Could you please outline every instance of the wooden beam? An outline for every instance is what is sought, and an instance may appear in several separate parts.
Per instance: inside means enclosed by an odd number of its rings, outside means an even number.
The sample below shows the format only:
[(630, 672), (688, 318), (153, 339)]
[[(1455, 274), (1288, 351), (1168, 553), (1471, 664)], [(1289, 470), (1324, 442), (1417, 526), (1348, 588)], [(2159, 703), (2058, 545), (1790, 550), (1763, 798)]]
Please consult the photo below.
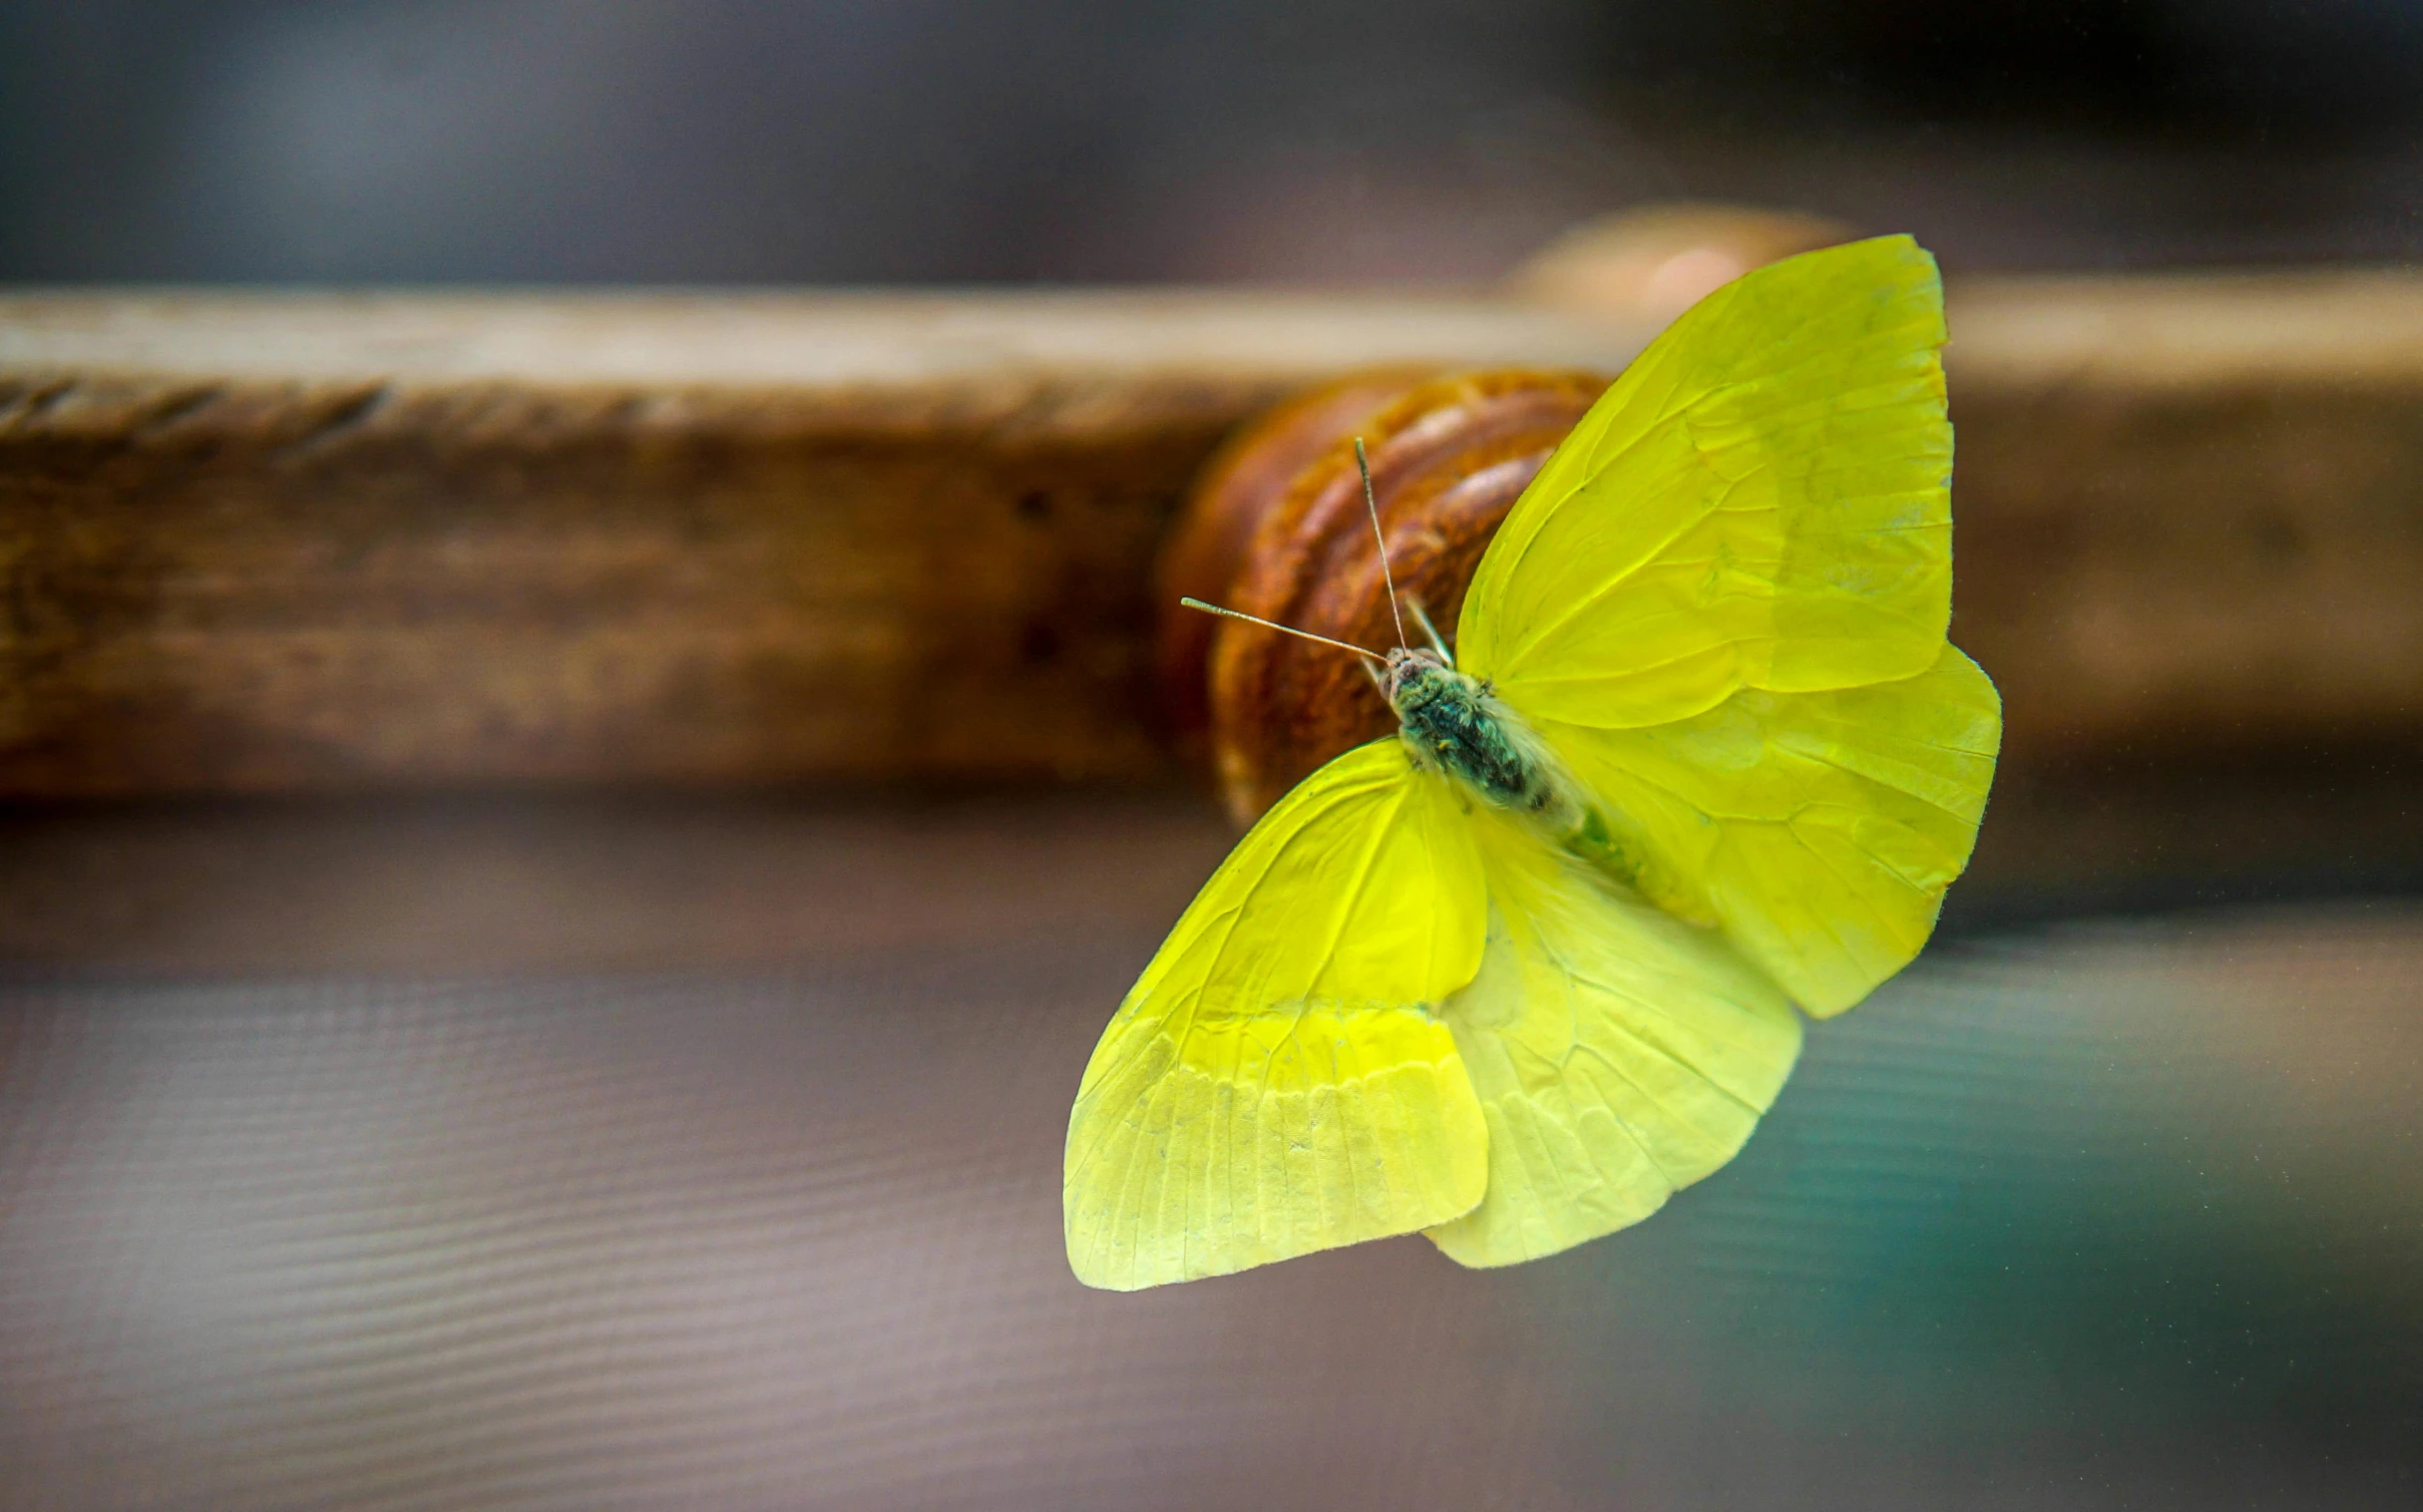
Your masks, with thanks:
[(2309, 273), (1979, 281), (1957, 286), (1950, 302), (1950, 374), (1956, 432), (1956, 637), (1993, 671), (2006, 693), (2012, 755), (2022, 762), (2314, 754), (2321, 746), (2399, 745), (2423, 733), (2423, 278), (2411, 273)]
[[(951, 782), (1154, 778), (1170, 764), (1149, 723), (1147, 563), (1188, 477), (1229, 426), (1294, 387), (1358, 366), (1414, 362), (1620, 367), (1647, 330), (1508, 301), (1201, 293), (459, 296), (22, 292), (0, 304), (0, 798), (513, 783)], [(2410, 736), (2423, 719), (2423, 277), (2300, 274), (2271, 277), (1969, 282), (1953, 293), (1960, 637), (2006, 688), (2014, 764)]]
[(1480, 303), (1197, 295), (409, 297), (32, 294), (0, 303), (0, 524), (11, 586), (0, 673), (0, 793), (27, 796), (510, 781), (990, 780), (1150, 777), (1164, 764), (1145, 721), (1146, 563), (1190, 473), (1230, 425), (1299, 384), (1370, 361), (1621, 363), (1643, 336)]

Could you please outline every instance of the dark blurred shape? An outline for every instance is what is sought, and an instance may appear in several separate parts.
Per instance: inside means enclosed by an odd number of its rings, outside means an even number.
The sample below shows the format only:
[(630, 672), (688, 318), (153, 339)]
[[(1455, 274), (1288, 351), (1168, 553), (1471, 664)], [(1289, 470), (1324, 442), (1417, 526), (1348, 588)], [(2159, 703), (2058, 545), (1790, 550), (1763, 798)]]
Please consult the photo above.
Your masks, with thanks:
[(2423, 11), (2358, 0), (2281, 7), (2252, 0), (1706, 3), (1403, 0), (1380, 11), (1338, 0), (1138, 8), (1105, 0), (1028, 6), (926, 0), (665, 4), (639, 0), (380, 0), (359, 4), (0, 0), (0, 279), (689, 281), (1488, 279), (1571, 221), (1644, 199), (1725, 198), (1789, 205), (1918, 234), (1957, 266), (2411, 255)]
[(1606, 52), (1612, 77), (1675, 110), (1800, 129), (1867, 122), (2072, 134), (2092, 138), (2202, 140), (2237, 146), (2342, 146), (2413, 133), (2420, 117), (2413, 82), (2423, 59), (2423, 10), (2378, 0), (2333, 0), (2287, 5), (2261, 0), (1707, 0), (1688, 6), (1629, 5), (1618, 8)]

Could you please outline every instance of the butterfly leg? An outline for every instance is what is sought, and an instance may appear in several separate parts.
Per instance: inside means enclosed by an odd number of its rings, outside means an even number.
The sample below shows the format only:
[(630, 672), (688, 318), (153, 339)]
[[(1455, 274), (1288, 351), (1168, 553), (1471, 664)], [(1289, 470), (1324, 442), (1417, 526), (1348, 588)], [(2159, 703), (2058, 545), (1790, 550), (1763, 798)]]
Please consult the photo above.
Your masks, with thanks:
[(1426, 614), (1425, 610), (1417, 597), (1409, 594), (1404, 597), (1405, 606), (1410, 609), (1418, 625), (1442, 661), (1449, 666), (1454, 666), (1453, 654)]

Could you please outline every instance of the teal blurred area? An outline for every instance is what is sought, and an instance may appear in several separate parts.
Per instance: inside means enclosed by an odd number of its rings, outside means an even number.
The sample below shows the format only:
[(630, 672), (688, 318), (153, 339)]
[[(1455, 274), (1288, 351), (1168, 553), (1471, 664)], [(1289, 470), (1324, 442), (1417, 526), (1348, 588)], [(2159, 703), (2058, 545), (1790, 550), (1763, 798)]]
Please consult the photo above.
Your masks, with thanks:
[[(1816, 1031), (1793, 1090), (1735, 1166), (1630, 1238), (1587, 1251), (1548, 1285), (1610, 1397), (1624, 1394), (1608, 1298), (1656, 1299), (1641, 1336), (1692, 1362), (1690, 1394), (1707, 1417), (1726, 1416), (1809, 1473), (1848, 1505), (1859, 1501), (1946, 1505), (2397, 1505), (2414, 1493), (2423, 1444), (2423, 914), (2402, 903), (2071, 926), (1944, 946), (1850, 1017)], [(1710, 1504), (1792, 1504), (1789, 1488), (1738, 1462), (1715, 1469)]]
[[(317, 971), (21, 965), (0, 990), (0, 1507), (710, 1507), (2385, 1508), (2417, 1505), (2423, 1477), (2423, 904), (2389, 896), (1978, 931), (1945, 941), (1858, 1010), (1813, 1030), (1802, 1068), (1743, 1156), (1640, 1228), (1522, 1269), (1464, 1273), (1413, 1238), (1134, 1297), (1084, 1291), (1060, 1257), (1056, 1176), (1066, 1103), (1094, 1033), (1158, 934), (1109, 908), (979, 945), (892, 941), (759, 960), (638, 968)], [(1181, 825), (1105, 875), (1149, 913), (1193, 868), (1198, 837)]]

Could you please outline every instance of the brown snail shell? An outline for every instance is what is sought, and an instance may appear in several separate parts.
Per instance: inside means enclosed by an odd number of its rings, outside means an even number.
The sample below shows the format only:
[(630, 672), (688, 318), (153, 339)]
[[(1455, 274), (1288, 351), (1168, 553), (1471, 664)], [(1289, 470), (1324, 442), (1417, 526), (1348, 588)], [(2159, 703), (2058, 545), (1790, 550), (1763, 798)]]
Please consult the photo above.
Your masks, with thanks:
[[(1421, 608), (1450, 643), (1466, 587), (1490, 537), (1520, 493), (1610, 380), (1604, 375), (1569, 371), (1493, 370), (1424, 377), (1396, 370), (1346, 378), (1299, 398), (1239, 437), (1207, 471), (1161, 561), (1160, 666), (1180, 744), (1206, 742), (1221, 800), (1238, 823), (1247, 823), (1323, 762), (1358, 744), (1394, 731), (1397, 720), (1356, 655), (1248, 624), (1178, 607), (1182, 593), (1378, 651), (1398, 642), (1353, 447), (1362, 437), (1399, 595)], [(1424, 643), (1409, 608), (1408, 638)]]
[(1191, 759), (1207, 758), (1211, 710), (1207, 676), (1215, 633), (1223, 622), (1208, 614), (1179, 607), (1178, 598), (1188, 595), (1227, 605), (1256, 528), (1301, 474), (1341, 442), (1361, 433), (1382, 410), (1437, 375), (1435, 367), (1375, 369), (1354, 373), (1307, 390), (1252, 421), (1228, 441), (1199, 474), (1158, 557), (1153, 592), (1159, 611), (1156, 664), (1165, 722), (1180, 751)]

